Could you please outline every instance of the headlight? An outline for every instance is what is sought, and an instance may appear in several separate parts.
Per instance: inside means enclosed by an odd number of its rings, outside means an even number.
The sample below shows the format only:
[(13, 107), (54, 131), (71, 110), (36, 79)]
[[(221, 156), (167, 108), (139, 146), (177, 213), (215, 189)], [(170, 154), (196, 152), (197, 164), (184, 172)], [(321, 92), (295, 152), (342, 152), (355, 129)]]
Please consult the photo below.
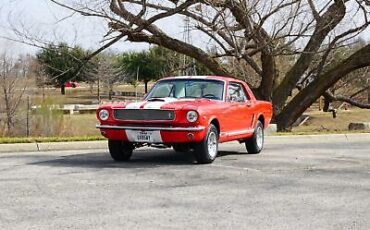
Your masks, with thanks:
[(189, 122), (193, 122), (197, 121), (198, 117), (198, 113), (195, 111), (188, 111), (187, 114), (187, 119)]
[(108, 110), (102, 109), (99, 113), (99, 118), (104, 121), (108, 120), (109, 116), (109, 114)]

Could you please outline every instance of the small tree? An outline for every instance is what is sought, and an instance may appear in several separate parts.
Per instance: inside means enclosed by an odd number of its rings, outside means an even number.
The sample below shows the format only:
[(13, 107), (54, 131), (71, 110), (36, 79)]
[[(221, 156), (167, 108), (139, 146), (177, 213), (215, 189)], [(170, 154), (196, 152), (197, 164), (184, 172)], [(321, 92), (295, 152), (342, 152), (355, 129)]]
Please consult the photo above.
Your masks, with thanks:
[(26, 61), (21, 59), (21, 58), (17, 61), (8, 56), (3, 52), (0, 56), (0, 88), (1, 92), (0, 101), (1, 99), (0, 108), (0, 112), (5, 114), (6, 133), (11, 136), (15, 125), (17, 113), (27, 86), (26, 76), (27, 70)]
[(135, 83), (137, 79), (144, 82), (145, 86), (145, 93), (149, 92), (148, 91), (148, 85), (149, 81), (158, 79), (164, 75), (168, 70), (168, 66), (165, 59), (159, 56), (152, 49), (148, 51), (137, 52), (125, 53), (120, 57), (118, 59), (119, 64), (121, 67), (122, 71), (127, 77), (129, 82)]
[(108, 89), (109, 99), (111, 101), (113, 93), (113, 88), (114, 84), (120, 81), (123, 81), (125, 77), (120, 70), (120, 67), (116, 56), (110, 53), (102, 53), (93, 58), (90, 63), (89, 68), (86, 68), (87, 81), (98, 85), (98, 98), (100, 101), (100, 85), (102, 84)]
[(159, 46), (154, 46), (149, 50), (155, 58), (166, 64), (165, 68), (163, 70), (163, 75), (167, 76), (174, 75), (211, 75), (212, 73), (210, 70), (198, 61), (185, 55), (163, 47)]
[(83, 60), (87, 56), (87, 52), (80, 47), (76, 46), (72, 48), (68, 46), (64, 43), (60, 43), (60, 44), (56, 46), (51, 44), (46, 48), (37, 53), (37, 59), (42, 65), (45, 71), (49, 77), (51, 82), (61, 87), (61, 94), (64, 95), (65, 93), (65, 83), (72, 80), (77, 80), (75, 81), (83, 80), (85, 76), (82, 74), (86, 71), (81, 71), (84, 64)]

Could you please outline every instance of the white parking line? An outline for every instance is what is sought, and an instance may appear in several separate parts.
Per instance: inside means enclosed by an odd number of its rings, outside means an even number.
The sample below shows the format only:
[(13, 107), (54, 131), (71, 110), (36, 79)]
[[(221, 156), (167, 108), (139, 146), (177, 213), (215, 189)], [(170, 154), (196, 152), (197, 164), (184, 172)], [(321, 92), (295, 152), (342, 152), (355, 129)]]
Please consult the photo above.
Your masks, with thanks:
[(209, 165), (213, 167), (225, 168), (239, 170), (247, 171), (256, 172), (263, 172), (260, 170), (251, 168), (241, 167), (226, 165), (221, 165), (216, 163), (213, 163)]

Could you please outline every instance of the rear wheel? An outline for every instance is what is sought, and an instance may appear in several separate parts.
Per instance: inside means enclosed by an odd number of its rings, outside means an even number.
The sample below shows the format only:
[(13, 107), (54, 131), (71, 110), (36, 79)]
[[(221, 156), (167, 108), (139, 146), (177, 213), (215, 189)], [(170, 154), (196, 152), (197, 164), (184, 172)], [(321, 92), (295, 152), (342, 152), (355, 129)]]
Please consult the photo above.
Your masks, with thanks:
[(210, 124), (209, 128), (208, 126), (208, 131), (206, 136), (202, 142), (196, 144), (195, 147), (194, 152), (196, 159), (199, 164), (203, 164), (212, 163), (215, 159), (217, 157), (218, 149), (218, 132), (216, 127), (212, 124)]
[(127, 142), (120, 141), (114, 140), (108, 140), (108, 145), (110, 154), (113, 159), (118, 162), (127, 161), (131, 158), (133, 150), (133, 145)]
[(264, 132), (263, 125), (261, 121), (257, 121), (256, 127), (255, 129), (252, 137), (246, 140), (245, 145), (247, 150), (249, 154), (257, 154), (261, 152), (263, 148), (264, 144)]

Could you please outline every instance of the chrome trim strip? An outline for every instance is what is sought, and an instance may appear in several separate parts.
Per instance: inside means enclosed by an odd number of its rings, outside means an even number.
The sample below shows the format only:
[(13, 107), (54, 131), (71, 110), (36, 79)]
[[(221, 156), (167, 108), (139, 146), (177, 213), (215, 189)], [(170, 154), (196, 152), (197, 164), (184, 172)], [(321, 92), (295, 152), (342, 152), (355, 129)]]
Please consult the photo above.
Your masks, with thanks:
[(136, 126), (121, 126), (105, 125), (101, 125), (97, 124), (96, 127), (96, 128), (103, 129), (109, 129), (128, 130), (146, 130), (165, 131), (202, 131), (206, 128), (204, 126), (192, 127), (154, 127)]
[(253, 133), (255, 131), (252, 129), (243, 129), (245, 130), (241, 130), (226, 132), (221, 132), (220, 136), (221, 135), (222, 136), (233, 136), (247, 134)]

